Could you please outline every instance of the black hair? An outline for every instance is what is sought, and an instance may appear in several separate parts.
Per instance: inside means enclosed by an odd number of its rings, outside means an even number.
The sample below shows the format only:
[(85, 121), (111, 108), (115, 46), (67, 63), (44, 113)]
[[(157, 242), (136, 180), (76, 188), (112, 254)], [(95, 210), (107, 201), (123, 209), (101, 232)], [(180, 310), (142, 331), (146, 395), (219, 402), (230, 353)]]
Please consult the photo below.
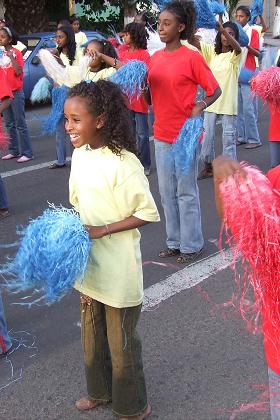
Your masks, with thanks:
[(132, 22), (125, 26), (124, 31), (130, 34), (132, 44), (138, 49), (147, 49), (147, 32), (145, 26), (140, 23)]
[(76, 21), (79, 21), (79, 18), (75, 15), (71, 15), (69, 19), (70, 24), (72, 24)]
[(236, 12), (240, 10), (247, 16), (248, 20), (251, 18), (251, 13), (249, 7), (242, 5), (240, 6), (238, 6), (236, 10)]
[(16, 45), (19, 39), (18, 34), (12, 29), (7, 27), (4, 27), (0, 28), (0, 30), (5, 31), (5, 32), (11, 40), (11, 45)]
[(176, 0), (167, 4), (163, 11), (167, 11), (174, 15), (180, 24), (184, 24), (185, 28), (180, 34), (180, 39), (185, 40), (189, 40), (193, 37), (196, 30), (195, 25), (196, 27), (196, 12), (195, 7), (193, 1), (180, 1)]
[(106, 80), (99, 80), (96, 82), (81, 82), (69, 90), (69, 98), (74, 97), (86, 98), (90, 112), (96, 117), (104, 114), (104, 125), (100, 130), (104, 144), (116, 155), (121, 156), (123, 149), (136, 154), (136, 145), (132, 130), (132, 126), (129, 111), (127, 107), (125, 99), (119, 87), (115, 84)]
[(70, 23), (69, 20), (65, 19), (61, 19), (63, 20), (59, 20), (57, 23), (57, 25), (67, 26), (71, 24)]
[[(227, 28), (228, 27), (234, 30), (235, 34), (235, 39), (238, 43), (239, 41), (239, 31), (238, 27), (234, 22), (228, 21), (223, 24), (223, 28)], [(222, 47), (221, 34), (222, 33), (218, 32), (215, 41), (215, 50), (216, 54), (221, 54), (222, 52)], [(232, 48), (231, 50), (233, 50)]]
[[(118, 57), (116, 50), (110, 42), (104, 39), (105, 40), (97, 39), (93, 39), (87, 43), (87, 46), (91, 44), (91, 43), (95, 43), (99, 45), (101, 50), (100, 52), (105, 55), (106, 55), (115, 59), (119, 58)], [(102, 69), (110, 67), (110, 65), (104, 62), (102, 62), (99, 70), (104, 70)]]
[[(72, 65), (75, 59), (76, 50), (76, 46), (75, 35), (73, 29), (70, 25), (66, 26), (63, 26), (56, 30), (63, 32), (67, 37), (67, 56), (69, 60), (70, 65)], [(62, 48), (58, 47), (57, 49), (60, 55), (61, 51), (62, 53)]]

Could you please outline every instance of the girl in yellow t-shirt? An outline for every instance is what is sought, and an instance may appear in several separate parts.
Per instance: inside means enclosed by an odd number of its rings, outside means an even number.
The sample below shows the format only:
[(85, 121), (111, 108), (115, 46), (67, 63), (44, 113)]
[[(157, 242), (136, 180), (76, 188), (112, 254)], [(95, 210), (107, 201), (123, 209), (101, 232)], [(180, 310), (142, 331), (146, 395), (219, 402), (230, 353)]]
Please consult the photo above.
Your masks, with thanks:
[(117, 59), (117, 53), (115, 49), (110, 42), (106, 40), (93, 39), (87, 46), (85, 50), (85, 54), (92, 57), (88, 70), (86, 74), (85, 80), (91, 80), (95, 82), (101, 79), (105, 79), (111, 76), (120, 67), (120, 63)]
[(201, 157), (204, 163), (204, 167), (197, 179), (207, 178), (213, 176), (212, 169), (212, 162), (215, 157), (215, 133), (217, 116), (221, 116), (223, 132), (222, 136), (223, 148), (223, 154), (236, 160), (236, 126), (238, 98), (238, 79), (242, 54), (241, 53), (241, 48), (238, 42), (239, 38), (239, 32), (236, 24), (229, 21), (223, 25), (219, 22), (217, 22), (218, 33), (216, 37), (215, 45), (205, 43), (201, 42), (196, 45), (200, 50), (220, 86), (222, 93), (220, 97), (211, 105), (205, 109), (204, 120), (204, 128), (205, 132), (202, 144)]
[(120, 89), (110, 81), (100, 80), (96, 82), (82, 82), (71, 89), (64, 108), (66, 121), (65, 127), (75, 149), (73, 154), (69, 184), (70, 190), (70, 202), (80, 214), (81, 221), (87, 228), (90, 238), (94, 239), (91, 255), (84, 278), (77, 281), (75, 287), (81, 294), (81, 323), (82, 339), (88, 395), (76, 401), (76, 408), (81, 411), (89, 410), (112, 401), (114, 413), (121, 419), (143, 419), (150, 414), (151, 408), (147, 401), (145, 382), (142, 363), (141, 346), (136, 330), (136, 326), (140, 315), (143, 296), (143, 284), (139, 227), (159, 220), (158, 212), (149, 189), (149, 185), (142, 166), (135, 154), (135, 143), (131, 130), (128, 110)]

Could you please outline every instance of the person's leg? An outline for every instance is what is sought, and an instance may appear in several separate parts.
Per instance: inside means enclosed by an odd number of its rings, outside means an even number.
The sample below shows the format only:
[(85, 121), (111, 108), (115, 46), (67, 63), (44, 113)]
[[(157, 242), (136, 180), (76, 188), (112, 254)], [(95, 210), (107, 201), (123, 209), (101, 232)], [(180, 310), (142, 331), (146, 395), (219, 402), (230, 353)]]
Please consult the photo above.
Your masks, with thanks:
[(7, 353), (7, 351), (11, 348), (12, 344), (11, 340), (9, 336), (5, 317), (3, 304), (1, 295), (1, 291), (0, 294), (0, 355), (3, 354)]
[(238, 113), (237, 120), (238, 134), (238, 142), (241, 143), (246, 143), (245, 126), (244, 116), (243, 109), (243, 92), (242, 88), (243, 84), (239, 84), (238, 89)]
[(3, 180), (2, 179), (0, 174), (0, 209), (4, 209), (7, 210), (8, 208), (8, 201), (6, 192)]
[(269, 388), (270, 398), (270, 402), (271, 420), (280, 420), (280, 375), (279, 375), (269, 368), (268, 367)]
[(91, 303), (81, 303), (81, 334), (84, 357), (85, 372), (86, 378), (88, 395), (92, 401), (96, 402), (105, 403), (111, 400), (112, 378), (111, 364), (106, 329), (106, 318), (104, 306), (103, 304), (92, 299), (88, 301)]
[(180, 248), (181, 254), (189, 254), (198, 253), (203, 248), (204, 242), (202, 233), (201, 220), (199, 193), (197, 182), (198, 160), (197, 154), (196, 153), (187, 175), (183, 174), (180, 168), (176, 167), (176, 172), (178, 183), (177, 195), (176, 199), (179, 207), (180, 227)]
[(276, 167), (276, 166), (280, 165), (280, 141), (271, 141), (269, 142), (270, 160), (271, 168)]
[(174, 160), (170, 155), (171, 144), (161, 141), (155, 141), (155, 155), (159, 188), (161, 198), (161, 202), (163, 207), (165, 216), (167, 240), (166, 239), (167, 248), (179, 250), (180, 248), (180, 220), (177, 196), (177, 181), (175, 171), (175, 164)]
[(64, 166), (66, 163), (66, 144), (68, 137), (66, 132), (65, 127), (64, 117), (62, 117), (59, 122), (57, 126), (56, 133), (56, 147), (57, 163), (56, 161), (57, 166)]
[(146, 114), (135, 112), (136, 134), (137, 144), (140, 155), (140, 160), (145, 170), (149, 171), (150, 170), (151, 162), (150, 152), (149, 133), (148, 118), (148, 114)]
[(14, 107), (12, 106), (14, 101), (12, 101), (11, 105), (3, 111), (3, 115), (5, 123), (9, 138), (9, 154), (15, 157), (19, 156), (20, 151), (19, 150), (19, 142), (18, 135), (16, 127), (16, 117), (14, 113)]
[(237, 159), (236, 150), (236, 116), (224, 115), (223, 114), (222, 118), (223, 136), (222, 134), (223, 150), (223, 155), (225, 155), (235, 160)]
[(136, 416), (143, 412), (147, 407), (147, 397), (145, 381), (143, 369), (141, 341), (136, 330), (141, 311), (141, 305), (135, 307), (123, 308), (115, 308), (105, 305), (107, 329), (108, 339), (112, 362), (112, 370), (113, 374), (112, 381), (112, 400), (114, 413), (120, 416)]
[(243, 107), (243, 111), (245, 128), (245, 139), (247, 143), (255, 145), (261, 145), (256, 119), (255, 110), (253, 100), (253, 98), (249, 84), (242, 84)]
[(33, 157), (33, 153), (31, 144), (31, 140), (28, 129), (26, 121), (25, 112), (25, 99), (24, 94), (22, 89), (21, 91), (13, 92), (14, 96), (14, 99), (11, 104), (14, 114), (16, 118), (16, 128), (18, 133), (20, 144), (20, 151), (21, 155), (31, 158)]

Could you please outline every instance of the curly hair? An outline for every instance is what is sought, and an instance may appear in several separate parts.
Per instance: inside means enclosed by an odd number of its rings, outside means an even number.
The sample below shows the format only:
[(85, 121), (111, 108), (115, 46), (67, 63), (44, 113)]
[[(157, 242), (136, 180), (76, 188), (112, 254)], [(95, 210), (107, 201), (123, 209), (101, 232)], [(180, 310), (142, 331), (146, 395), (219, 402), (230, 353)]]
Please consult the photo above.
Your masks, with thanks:
[[(58, 29), (57, 31), (61, 31), (62, 32), (66, 35), (67, 39), (67, 56), (69, 60), (70, 65), (72, 65), (75, 59), (76, 50), (77, 48), (76, 44), (74, 31), (70, 25), (66, 25), (68, 26), (63, 26)], [(58, 47), (57, 49), (60, 55), (61, 51), (62, 53), (62, 48)]]
[(124, 32), (129, 33), (133, 46), (137, 48), (138, 49), (147, 49), (147, 36), (148, 38), (147, 32), (144, 25), (140, 23), (132, 22), (125, 26), (124, 31)]
[(16, 45), (19, 39), (18, 35), (12, 28), (6, 27), (2, 27), (0, 30), (4, 31), (8, 36), (11, 40), (11, 45)]
[[(239, 31), (238, 26), (233, 22), (229, 21), (223, 24), (223, 28), (227, 28), (228, 27), (234, 30), (235, 34), (235, 36), (234, 37), (237, 42), (239, 41)], [(218, 32), (216, 37), (215, 44), (215, 50), (216, 54), (221, 54), (222, 52), (222, 47), (221, 34), (222, 33)], [(231, 50), (233, 50), (232, 47)]]
[(82, 82), (70, 89), (69, 94), (69, 98), (74, 97), (86, 98), (89, 110), (96, 118), (102, 114), (104, 115), (104, 126), (100, 129), (105, 145), (116, 155), (121, 156), (123, 148), (124, 149), (137, 155), (136, 144), (132, 130), (132, 126), (128, 109), (125, 100), (119, 87), (113, 83), (105, 80), (100, 80), (96, 82)]
[[(106, 55), (115, 59), (119, 58), (118, 57), (116, 50), (110, 42), (104, 39), (105, 40), (98, 39), (94, 39), (89, 42), (88, 42), (87, 46), (93, 43), (97, 44), (100, 48), (100, 52), (105, 55)], [(99, 70), (104, 70), (102, 69), (110, 67), (110, 65), (105, 63), (106, 62), (102, 62)]]
[(196, 30), (195, 26), (196, 24), (196, 12), (195, 7), (193, 1), (182, 1), (176, 0), (167, 4), (163, 11), (167, 11), (174, 15), (179, 23), (185, 25), (185, 29), (180, 33), (180, 39), (185, 40), (189, 40), (193, 37)]

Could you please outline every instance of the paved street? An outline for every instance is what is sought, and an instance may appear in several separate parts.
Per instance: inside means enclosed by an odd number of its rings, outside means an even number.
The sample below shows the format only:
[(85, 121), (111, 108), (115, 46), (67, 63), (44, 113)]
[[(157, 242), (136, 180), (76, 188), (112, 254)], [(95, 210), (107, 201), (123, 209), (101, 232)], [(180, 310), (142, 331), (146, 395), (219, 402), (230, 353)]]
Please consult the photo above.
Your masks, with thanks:
[[(266, 366), (264, 362), (261, 336), (248, 333), (242, 320), (224, 304), (231, 299), (234, 284), (226, 253), (224, 258), (218, 253), (217, 242), (220, 226), (215, 209), (212, 180), (199, 181), (205, 246), (201, 261), (187, 268), (176, 264), (174, 260), (160, 260), (157, 253), (165, 246), (165, 236), (164, 221), (146, 226), (142, 230), (142, 248), (146, 296), (139, 330), (143, 338), (143, 350), (147, 384), (153, 411), (151, 419), (172, 420), (269, 419)], [(78, 294), (74, 292), (58, 303), (49, 307), (27, 307), (13, 304), (20, 301), (20, 296), (3, 294), (7, 319), (15, 345), (20, 344), (19, 348), (7, 359), (0, 359), (0, 420), (45, 420), (112, 419), (110, 407), (98, 409), (95, 413), (81, 414), (74, 409), (74, 400), (86, 393), (80, 341), (79, 308)], [(37, 217), (48, 206), (48, 202), (68, 206), (68, 186), (69, 168), (49, 170), (47, 166), (55, 157), (54, 137), (41, 136), (41, 117), (49, 112), (48, 106), (27, 109), (28, 124), (32, 135), (35, 159), (22, 166), (14, 161), (0, 162), (0, 169), (7, 187), (10, 204), (11, 216), (0, 222), (0, 244), (11, 243), (17, 240), (16, 227), (27, 223), (29, 219)], [(265, 109), (261, 105), (259, 115), (259, 126), (264, 146), (255, 150), (245, 150), (243, 146), (238, 147), (238, 160), (245, 160), (255, 164), (265, 171), (269, 168), (267, 136), (268, 118)], [(153, 171), (149, 178), (152, 192), (162, 215), (153, 158)], [(13, 253), (15, 249), (0, 249), (0, 262)], [(218, 126), (219, 139), (222, 126)]]

